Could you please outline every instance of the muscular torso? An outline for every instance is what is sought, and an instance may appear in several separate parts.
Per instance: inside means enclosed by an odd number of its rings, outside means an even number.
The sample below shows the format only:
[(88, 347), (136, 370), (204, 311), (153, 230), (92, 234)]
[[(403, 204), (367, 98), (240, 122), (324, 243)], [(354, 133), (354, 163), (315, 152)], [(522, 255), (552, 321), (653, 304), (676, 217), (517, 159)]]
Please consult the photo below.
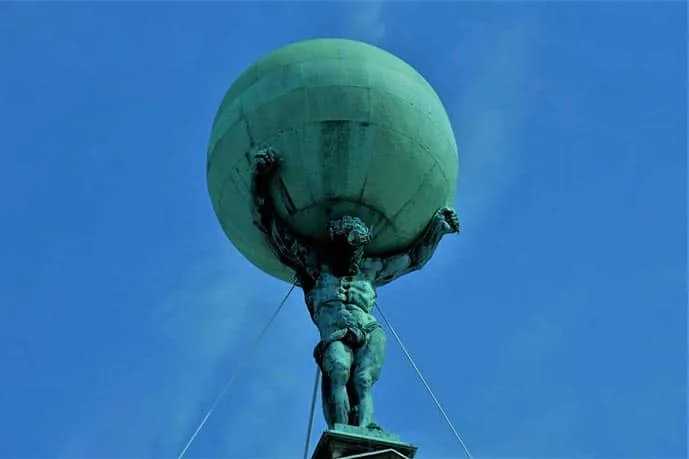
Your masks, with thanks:
[(370, 275), (367, 271), (362, 271), (358, 274), (344, 277), (335, 275), (324, 265), (311, 288), (305, 292), (306, 300), (312, 315), (313, 320), (319, 330), (322, 339), (326, 339), (333, 334), (345, 329), (364, 329), (376, 321), (371, 313), (376, 301), (376, 293)]

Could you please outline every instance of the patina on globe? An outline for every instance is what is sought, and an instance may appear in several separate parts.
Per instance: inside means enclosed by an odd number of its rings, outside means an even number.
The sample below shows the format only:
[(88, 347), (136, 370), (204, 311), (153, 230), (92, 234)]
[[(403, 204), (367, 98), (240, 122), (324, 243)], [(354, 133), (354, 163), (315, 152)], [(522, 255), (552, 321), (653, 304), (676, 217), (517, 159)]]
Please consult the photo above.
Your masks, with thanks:
[(421, 234), (437, 209), (450, 204), (456, 189), (458, 162), (456, 142), (445, 109), (432, 87), (416, 70), (392, 54), (371, 45), (345, 39), (315, 39), (288, 45), (262, 58), (243, 73), (225, 95), (214, 121), (207, 159), (208, 186), (214, 210), (228, 238), (247, 259), (265, 272), (284, 280), (291, 280), (294, 272), (281, 264), (271, 250), (265, 237), (253, 223), (251, 211), (251, 171), (248, 152), (267, 145), (278, 151), (283, 160), (272, 194), (279, 214), (299, 235), (316, 242), (327, 238), (327, 222), (332, 218), (347, 215), (357, 216), (372, 228), (374, 237), (368, 252), (377, 255), (403, 251)]

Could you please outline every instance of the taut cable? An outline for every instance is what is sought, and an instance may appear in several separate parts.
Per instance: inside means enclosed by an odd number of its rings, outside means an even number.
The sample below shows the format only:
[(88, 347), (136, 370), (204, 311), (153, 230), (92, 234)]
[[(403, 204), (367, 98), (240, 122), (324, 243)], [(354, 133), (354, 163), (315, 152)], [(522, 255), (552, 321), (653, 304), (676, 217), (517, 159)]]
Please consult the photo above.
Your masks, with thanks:
[(241, 368), (252, 356), (264, 336), (286, 302), (296, 285), (295, 281), (257, 338), (253, 345), (248, 350), (235, 368), (235, 370), (228, 379), (219, 395), (211, 406), (195, 431), (189, 439), (178, 456), (178, 459), (183, 459), (187, 451), (198, 435), (211, 415), (227, 392), (229, 388), (238, 374)]

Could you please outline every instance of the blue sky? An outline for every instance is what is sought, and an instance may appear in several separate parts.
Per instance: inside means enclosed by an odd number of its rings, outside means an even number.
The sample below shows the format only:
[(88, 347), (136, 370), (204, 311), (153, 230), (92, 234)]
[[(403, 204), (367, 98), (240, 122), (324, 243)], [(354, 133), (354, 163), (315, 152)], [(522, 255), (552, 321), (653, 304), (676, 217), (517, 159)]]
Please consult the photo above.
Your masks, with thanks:
[[(457, 204), (465, 232), (444, 242), (428, 268), (380, 290), (380, 301), (476, 457), (508, 458), (686, 458), (687, 421), (686, 162), (686, 11), (683, 3), (305, 3), (4, 3), (0, 3), (0, 335), (1, 458), (134, 458), (175, 456), (288, 288), (249, 265), (225, 239), (214, 216), (205, 186), (205, 152), (216, 108), (233, 79), (257, 58), (288, 42), (323, 36), (349, 37), (381, 45), (414, 65), (435, 87), (448, 108), (461, 152)], [(298, 294), (292, 296), (260, 348), (190, 449), (188, 457), (301, 458), (314, 373), (311, 351), (317, 336)], [(461, 458), (461, 451), (392, 339), (385, 369), (375, 391), (380, 424), (420, 447), (419, 459)], [(319, 413), (315, 438), (324, 426)]]

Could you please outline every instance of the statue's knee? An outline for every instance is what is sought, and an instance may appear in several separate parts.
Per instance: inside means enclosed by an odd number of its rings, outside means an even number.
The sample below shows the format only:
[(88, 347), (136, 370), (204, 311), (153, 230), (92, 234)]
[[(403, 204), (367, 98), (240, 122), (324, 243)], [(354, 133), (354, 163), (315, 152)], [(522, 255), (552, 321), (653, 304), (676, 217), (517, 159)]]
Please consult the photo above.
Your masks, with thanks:
[(357, 371), (354, 376), (354, 382), (356, 386), (360, 389), (367, 390), (371, 388), (373, 384), (373, 377), (369, 371)]
[(330, 372), (330, 379), (335, 385), (340, 386), (344, 386), (349, 378), (349, 367), (341, 363), (336, 363), (332, 368)]
[(345, 385), (349, 379), (350, 371), (350, 367), (343, 363), (337, 362), (332, 365), (329, 369), (329, 373), (328, 375), (333, 384), (338, 385)]

